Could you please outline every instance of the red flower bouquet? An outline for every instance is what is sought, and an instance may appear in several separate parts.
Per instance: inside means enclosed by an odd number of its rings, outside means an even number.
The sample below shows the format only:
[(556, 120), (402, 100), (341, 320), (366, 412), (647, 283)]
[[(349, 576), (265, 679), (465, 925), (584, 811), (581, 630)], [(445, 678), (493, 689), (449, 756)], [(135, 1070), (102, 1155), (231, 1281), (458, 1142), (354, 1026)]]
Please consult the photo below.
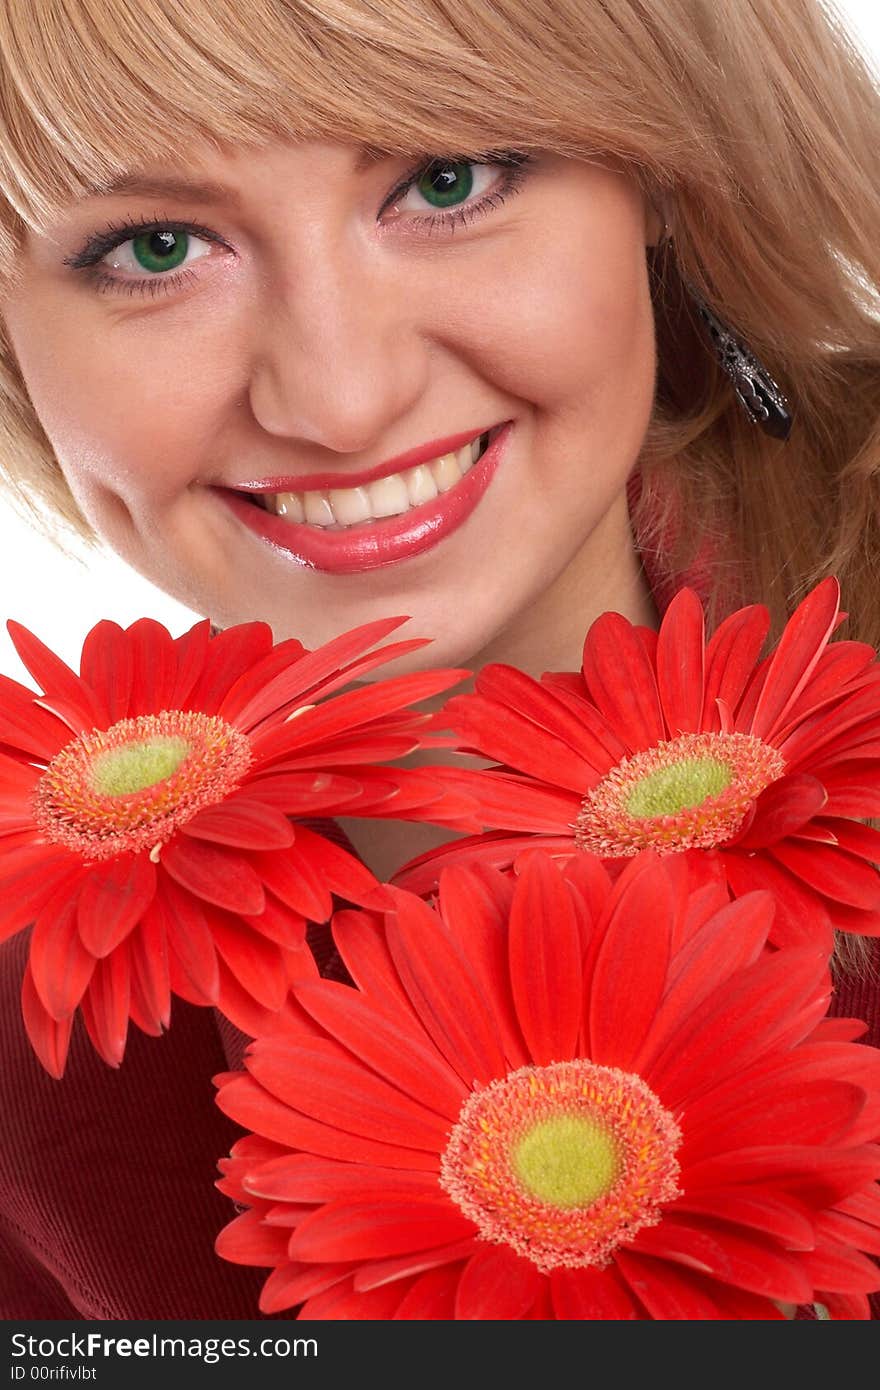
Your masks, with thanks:
[(765, 950), (776, 912), (772, 894), (755, 890), (730, 903), (723, 885), (692, 886), (686, 860), (640, 851), (613, 881), (597, 857), (586, 851), (562, 870), (540, 849), (525, 856), (519, 877), (480, 867), (448, 867), (440, 877), (438, 909), (398, 888), (386, 913), (345, 910), (334, 915), (332, 929), (354, 985), (319, 979), (294, 983), (293, 1000), (272, 1029), (249, 1046), (245, 1072), (218, 1077), (220, 1109), (250, 1131), (222, 1164), (221, 1189), (249, 1208), (221, 1232), (216, 1248), (225, 1259), (270, 1268), (260, 1303), (264, 1313), (295, 1308), (304, 1319), (780, 1319), (795, 1306), (819, 1301), (833, 1318), (866, 1318), (868, 1292), (880, 1287), (880, 1269), (863, 1251), (880, 1252), (880, 1055), (850, 1040), (860, 1025), (824, 1019), (830, 991), (827, 956), (813, 945)]
[(328, 700), (327, 696), (384, 662), (424, 645), (424, 638), (394, 643), (370, 653), (369, 648), (407, 619), (393, 618), (362, 626), (311, 652), (293, 639), (274, 645), (268, 624), (247, 623), (210, 637), (207, 619), (176, 640), (158, 623), (144, 618), (125, 630), (103, 621), (87, 634), (78, 676), (19, 623), (8, 623), (17, 651), (44, 693), (38, 695), (5, 676), (0, 680), (0, 940), (34, 923), (21, 1003), (29, 1036), (44, 1066), (57, 1077), (64, 1069), (72, 1021), (78, 1007), (97, 1052), (113, 1066), (123, 1057), (129, 1016), (148, 1034), (168, 1026), (172, 993), (199, 1005), (213, 1004), (252, 1034), (282, 1005), (290, 980), (312, 964), (304, 958), (306, 922), (328, 920), (335, 894), (365, 904), (377, 892), (377, 880), (357, 859), (301, 822), (317, 814), (378, 815), (393, 801), (394, 815), (454, 814), (466, 802), (419, 772), (374, 765), (413, 750), (427, 716), (407, 707), (456, 683), (467, 671), (437, 671), (379, 681)]
[(733, 895), (766, 887), (779, 902), (769, 939), (775, 945), (813, 942), (828, 952), (833, 929), (880, 936), (880, 833), (856, 819), (880, 815), (880, 661), (868, 643), (828, 640), (841, 621), (839, 583), (832, 577), (823, 580), (797, 607), (772, 653), (758, 661), (770, 620), (764, 604), (751, 605), (728, 616), (707, 643), (703, 609), (693, 589), (679, 589), (656, 632), (608, 611), (595, 620), (586, 637), (580, 673), (548, 672), (539, 681), (508, 665), (487, 665), (477, 674), (474, 694), (453, 695), (433, 723), (452, 730), (458, 750), (498, 761), (491, 769), (434, 768), (441, 782), (473, 797), (487, 833), (452, 842), (408, 862), (392, 881), (423, 896), (434, 888), (442, 865), (473, 860), (508, 867), (525, 847), (538, 845), (563, 858), (587, 851), (601, 855), (615, 872), (643, 847), (665, 855), (696, 852), (702, 873), (721, 876)]

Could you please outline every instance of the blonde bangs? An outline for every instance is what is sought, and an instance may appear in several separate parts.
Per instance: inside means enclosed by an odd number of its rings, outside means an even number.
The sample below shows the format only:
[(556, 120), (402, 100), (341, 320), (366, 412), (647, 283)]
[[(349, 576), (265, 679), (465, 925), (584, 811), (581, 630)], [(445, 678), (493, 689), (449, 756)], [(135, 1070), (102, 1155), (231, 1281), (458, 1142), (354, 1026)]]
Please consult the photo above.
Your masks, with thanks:
[[(437, 153), (472, 157), (500, 148), (542, 149), (583, 159), (595, 155), (654, 170), (655, 182), (675, 183), (679, 164), (708, 184), (718, 173), (707, 132), (696, 128), (674, 95), (677, 62), (642, 22), (621, 25), (596, 5), (585, 45), (580, 0), (509, 0), (494, 7), (485, 0), (361, 3), (354, 0), (271, 0), (218, 7), (209, 0), (163, 1), (146, 9), (127, 0), (29, 0), (26, 6), (0, 6), (0, 229), (0, 275), (20, 228), (9, 213), (40, 234), (62, 206), (137, 167), (174, 162), (201, 144), (258, 146), (272, 139), (352, 142), (409, 158)], [(621, 80), (625, 69), (656, 73), (649, 86)]]

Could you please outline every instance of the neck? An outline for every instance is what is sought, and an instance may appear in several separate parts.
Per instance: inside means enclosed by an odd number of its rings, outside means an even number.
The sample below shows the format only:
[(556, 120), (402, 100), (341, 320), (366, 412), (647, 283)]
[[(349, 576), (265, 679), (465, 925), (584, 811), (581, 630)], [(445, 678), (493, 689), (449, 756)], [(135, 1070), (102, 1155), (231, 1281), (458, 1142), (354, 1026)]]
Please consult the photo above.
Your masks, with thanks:
[(515, 621), (464, 662), (475, 674), (454, 688), (420, 704), (420, 708), (433, 712), (441, 708), (449, 695), (473, 692), (477, 672), (490, 663), (508, 663), (536, 679), (548, 671), (578, 671), (581, 666), (584, 640), (593, 622), (604, 612), (614, 610), (634, 624), (659, 630), (660, 616), (629, 528), (629, 516), (625, 491), (620, 496), (574, 560)]

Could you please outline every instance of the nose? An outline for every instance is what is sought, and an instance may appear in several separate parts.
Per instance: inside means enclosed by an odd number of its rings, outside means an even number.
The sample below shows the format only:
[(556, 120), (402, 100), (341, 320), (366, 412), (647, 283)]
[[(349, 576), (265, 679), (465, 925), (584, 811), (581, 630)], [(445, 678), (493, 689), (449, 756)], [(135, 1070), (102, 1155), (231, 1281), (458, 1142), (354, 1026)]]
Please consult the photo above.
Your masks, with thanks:
[(426, 388), (429, 346), (420, 336), (412, 302), (390, 260), (353, 245), (344, 250), (336, 240), (310, 245), (306, 256), (291, 257), (270, 289), (260, 317), (249, 387), (251, 410), (266, 433), (340, 453), (362, 453), (389, 436), (396, 420), (405, 418)]

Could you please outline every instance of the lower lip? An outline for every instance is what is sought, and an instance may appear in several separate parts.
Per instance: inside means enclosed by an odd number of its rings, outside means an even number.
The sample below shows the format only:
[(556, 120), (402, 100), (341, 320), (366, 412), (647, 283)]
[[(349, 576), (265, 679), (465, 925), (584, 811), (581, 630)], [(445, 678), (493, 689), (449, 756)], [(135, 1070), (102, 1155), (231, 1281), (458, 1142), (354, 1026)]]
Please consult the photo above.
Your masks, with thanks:
[(326, 529), (285, 520), (248, 501), (231, 489), (216, 489), (240, 520), (260, 537), (304, 567), (339, 574), (366, 571), (414, 556), (434, 546), (457, 529), (473, 511), (487, 488), (499, 464), (513, 423), (507, 422), (467, 474), (447, 492), (402, 514), (340, 529)]

